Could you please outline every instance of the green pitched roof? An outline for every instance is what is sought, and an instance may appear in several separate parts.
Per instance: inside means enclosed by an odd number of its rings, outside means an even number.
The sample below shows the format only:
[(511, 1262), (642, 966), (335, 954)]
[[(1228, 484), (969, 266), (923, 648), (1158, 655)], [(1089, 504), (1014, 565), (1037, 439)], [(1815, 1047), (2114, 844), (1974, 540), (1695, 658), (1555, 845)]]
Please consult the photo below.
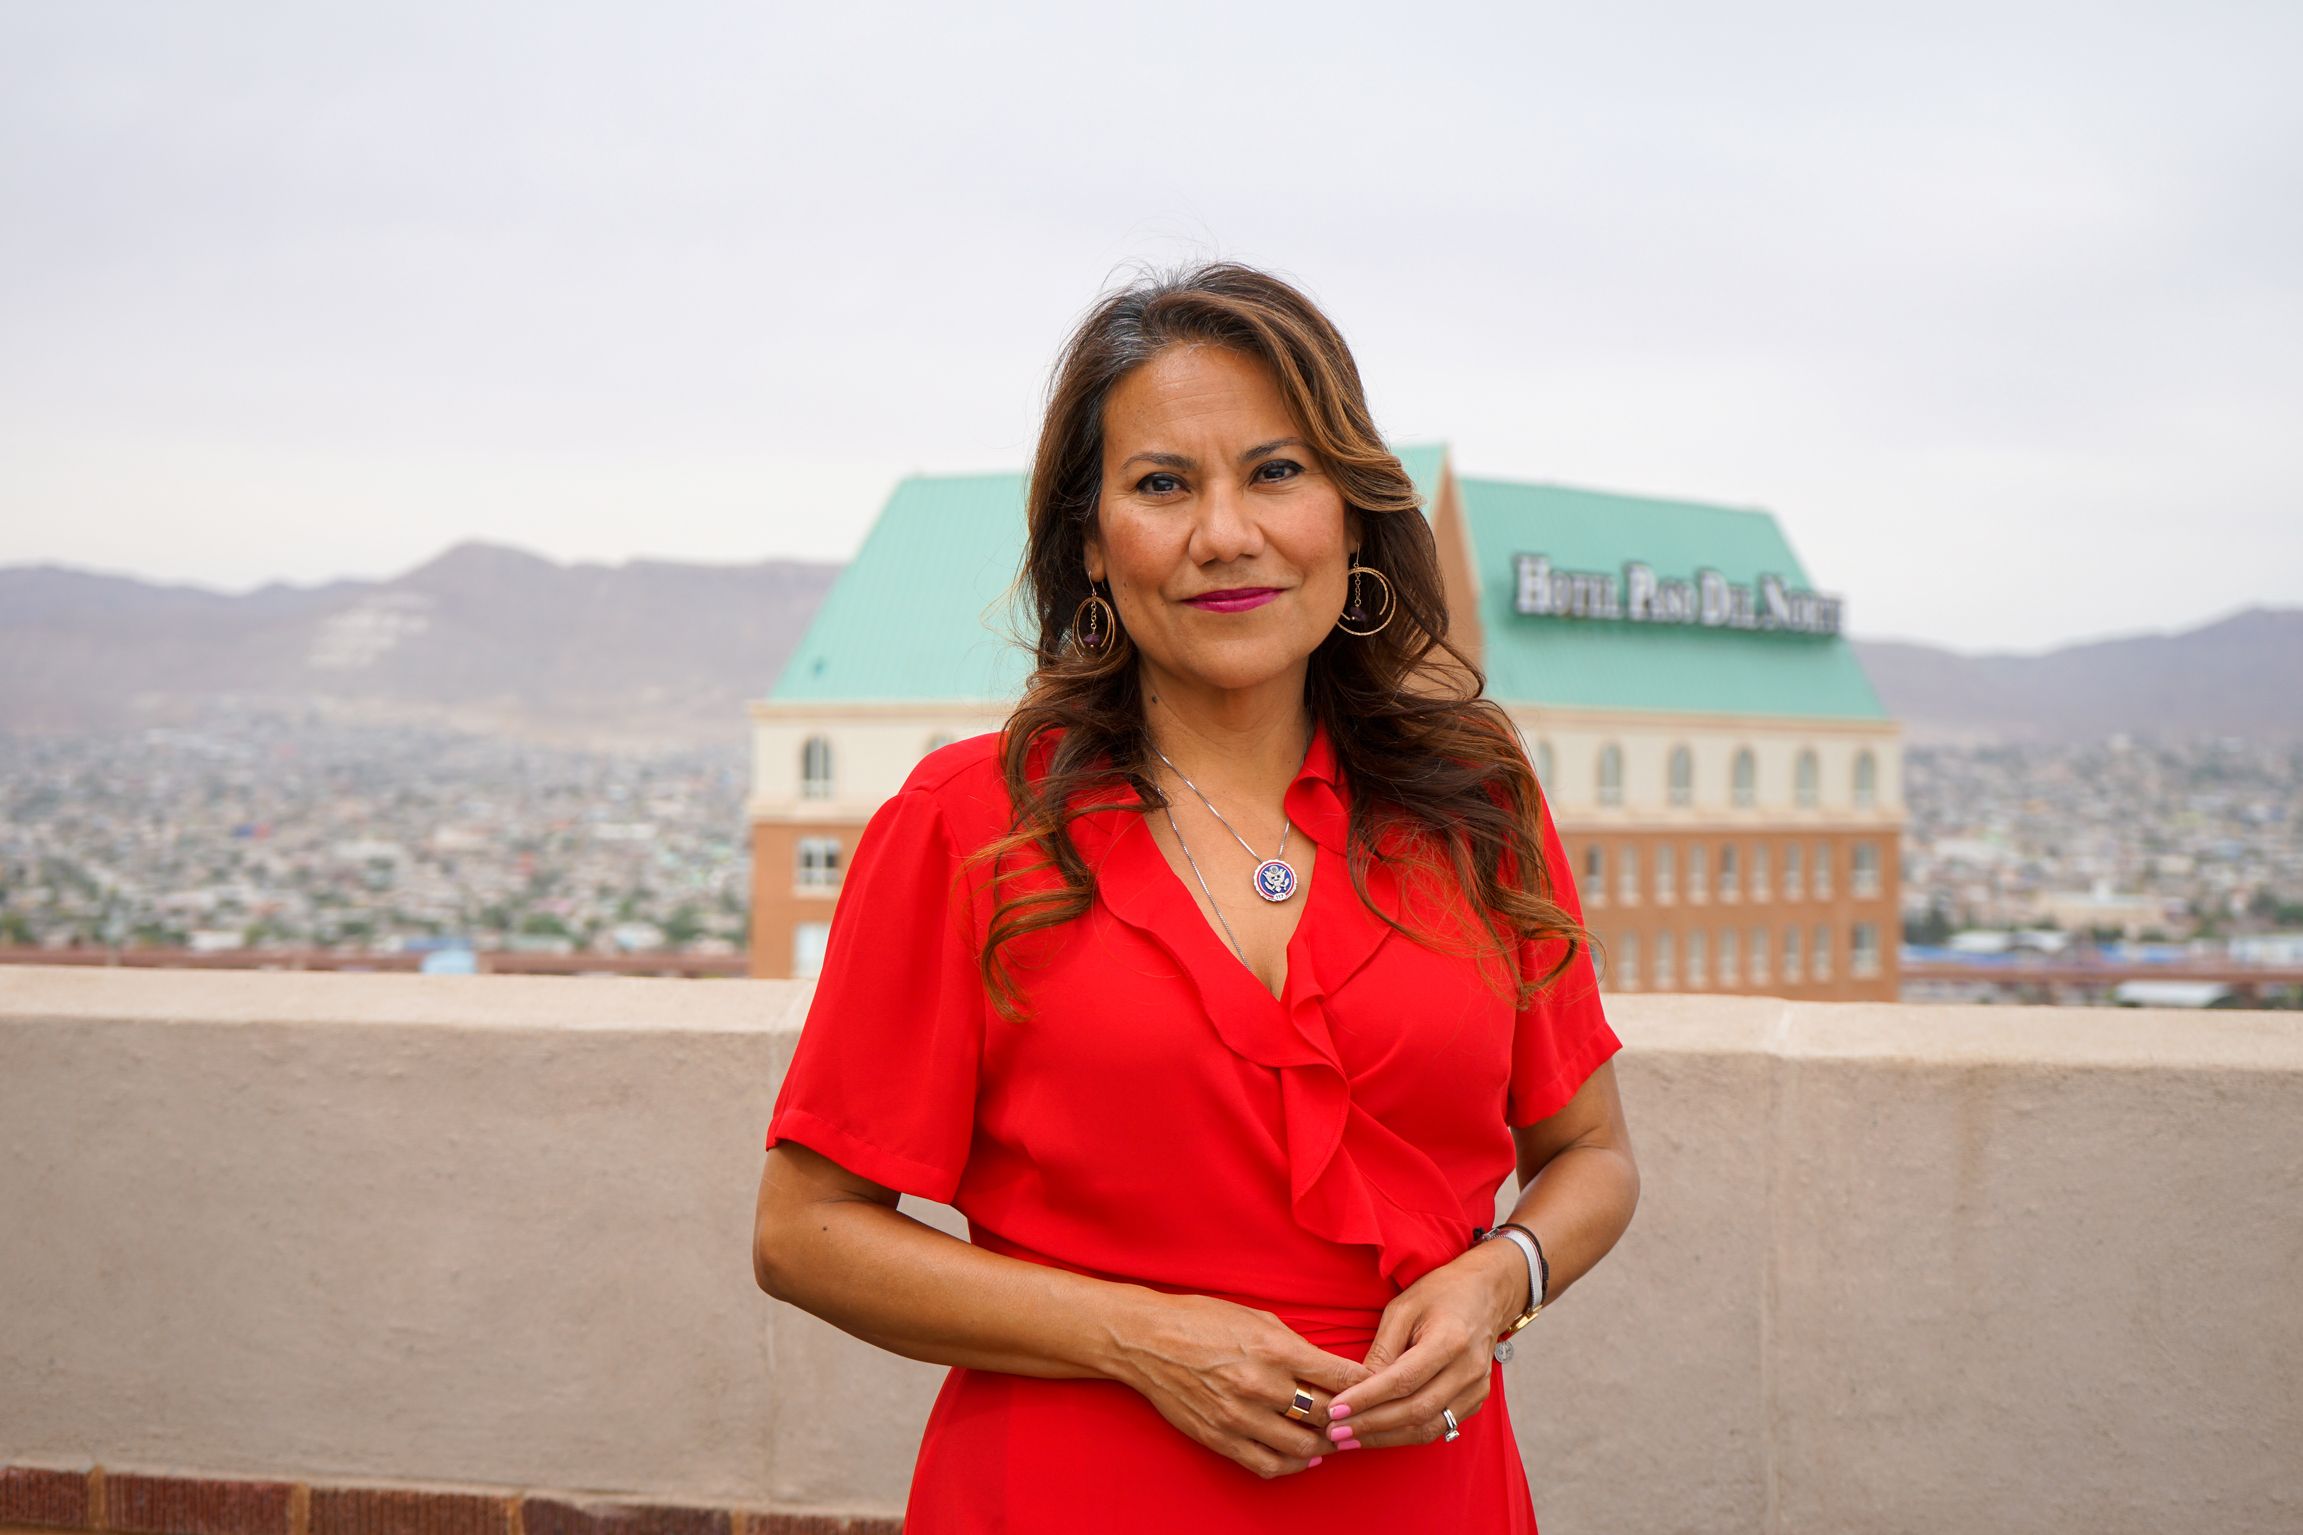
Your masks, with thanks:
[(1030, 671), (1030, 653), (1010, 637), (1025, 630), (1020, 600), (1012, 615), (1004, 597), (1019, 568), (1024, 541), (1025, 475), (1002, 473), (959, 476), (915, 476), (900, 482), (857, 555), (839, 575), (771, 693), (773, 701), (974, 701), (1018, 698)]
[[(1558, 568), (1618, 573), (1627, 560), (1643, 560), (1664, 578), (1686, 578), (1703, 565), (1746, 585), (1765, 572), (1802, 587), (1808, 579), (1771, 516), (1763, 512), (1467, 477), (1459, 482), (1480, 599), (1490, 693), (1506, 703), (1818, 717), (1880, 718), (1885, 716), (1846, 639), (1613, 621), (1535, 618), (1514, 612), (1516, 555), (1546, 554)], [(1002, 474), (909, 477), (898, 485), (854, 560), (843, 570), (769, 696), (778, 702), (997, 701), (1018, 697), (1029, 671), (1029, 652), (1015, 641), (1028, 617), (1011, 593), (1023, 547), (1024, 475)], [(1444, 443), (1394, 446), (1429, 507), (1447, 461)]]
[(1620, 575), (1626, 561), (1644, 561), (1660, 578), (1688, 580), (1700, 566), (1716, 569), (1731, 582), (1748, 585), (1765, 573), (1800, 588), (1811, 584), (1772, 515), (1762, 511), (1578, 490), (1554, 485), (1460, 478), (1458, 484), (1472, 547), (1490, 694), (1507, 703), (1681, 712), (1876, 719), (1886, 715), (1846, 637), (1526, 615), (1516, 611), (1516, 559), (1521, 553), (1547, 555), (1554, 568)]

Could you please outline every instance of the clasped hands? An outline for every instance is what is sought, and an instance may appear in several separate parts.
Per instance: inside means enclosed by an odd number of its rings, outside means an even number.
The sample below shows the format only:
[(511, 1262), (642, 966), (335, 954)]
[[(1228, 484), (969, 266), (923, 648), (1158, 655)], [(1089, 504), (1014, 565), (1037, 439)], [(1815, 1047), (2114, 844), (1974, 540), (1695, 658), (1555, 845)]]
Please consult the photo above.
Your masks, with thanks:
[[(1482, 1244), (1415, 1281), (1387, 1305), (1363, 1363), (1314, 1347), (1270, 1312), (1204, 1296), (1159, 1295), (1146, 1325), (1125, 1349), (1116, 1375), (1144, 1395), (1170, 1424), (1265, 1479), (1307, 1470), (1337, 1451), (1429, 1443), (1446, 1435), (1443, 1408), (1465, 1423), (1483, 1406), (1490, 1392), (1493, 1345), (1503, 1326), (1525, 1309), (1525, 1265), (1509, 1243)], [(1300, 1385), (1314, 1397), (1308, 1426), (1282, 1414)]]

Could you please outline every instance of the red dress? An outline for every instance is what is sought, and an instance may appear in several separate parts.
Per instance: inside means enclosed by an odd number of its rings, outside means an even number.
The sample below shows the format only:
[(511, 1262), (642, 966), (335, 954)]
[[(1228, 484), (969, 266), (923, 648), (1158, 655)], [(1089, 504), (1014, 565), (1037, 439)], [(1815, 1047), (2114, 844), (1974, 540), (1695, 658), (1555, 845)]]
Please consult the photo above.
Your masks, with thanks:
[[(1323, 726), (1283, 799), (1288, 817), (1320, 847), (1276, 1000), (1207, 921), (1135, 811), (1075, 815), (1071, 832), (1098, 881), (1095, 903), (1076, 921), (1005, 945), (1032, 1016), (1013, 1024), (993, 1011), (975, 960), (992, 906), (980, 870), (958, 860), (1007, 828), (1009, 807), (991, 734), (930, 753), (866, 825), (839, 896), (818, 986), (766, 1139), (796, 1141), (877, 1183), (960, 1209), (977, 1245), (1031, 1262), (1269, 1309), (1321, 1348), (1360, 1359), (1391, 1296), (1466, 1249), (1516, 1160), (1510, 1128), (1551, 1116), (1617, 1047), (1584, 954), (1525, 1012), (1482, 983), (1472, 958), (1440, 954), (1386, 927), (1357, 897), (1346, 866), (1347, 793)], [(1183, 1435), (1127, 1385), (952, 1368), (934, 1405), (914, 1470), (906, 1535), (966, 1532), (1245, 1535), (1331, 1527), (1532, 1533), (1536, 1522), (1500, 1384), (1454, 1443), (1340, 1452), (1309, 1471), (1266, 1481)], [(1373, 863), (1368, 893), (1419, 932), (1431, 930), (1424, 896)], [(1546, 811), (1542, 844), (1562, 904), (1578, 910), (1566, 859)], [(1556, 942), (1525, 946), (1524, 964), (1556, 963)]]

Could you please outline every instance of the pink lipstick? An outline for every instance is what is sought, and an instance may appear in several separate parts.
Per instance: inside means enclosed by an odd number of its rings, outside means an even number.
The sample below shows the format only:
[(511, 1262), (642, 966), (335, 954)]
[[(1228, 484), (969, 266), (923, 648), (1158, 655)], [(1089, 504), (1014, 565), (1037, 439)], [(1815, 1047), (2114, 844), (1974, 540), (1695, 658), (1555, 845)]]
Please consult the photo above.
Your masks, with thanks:
[(1187, 600), (1193, 605), (1209, 611), (1222, 612), (1240, 612), (1262, 605), (1278, 595), (1278, 588), (1240, 588), (1207, 593)]

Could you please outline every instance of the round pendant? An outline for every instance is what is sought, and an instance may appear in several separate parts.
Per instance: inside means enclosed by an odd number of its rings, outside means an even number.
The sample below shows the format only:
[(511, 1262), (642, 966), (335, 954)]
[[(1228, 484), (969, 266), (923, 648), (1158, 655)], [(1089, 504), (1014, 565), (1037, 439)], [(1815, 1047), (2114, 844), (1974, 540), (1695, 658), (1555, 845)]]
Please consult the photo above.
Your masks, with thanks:
[(1291, 898), (1297, 887), (1298, 877), (1291, 865), (1279, 859), (1275, 858), (1262, 862), (1255, 871), (1254, 880), (1257, 893), (1267, 901), (1277, 903)]

